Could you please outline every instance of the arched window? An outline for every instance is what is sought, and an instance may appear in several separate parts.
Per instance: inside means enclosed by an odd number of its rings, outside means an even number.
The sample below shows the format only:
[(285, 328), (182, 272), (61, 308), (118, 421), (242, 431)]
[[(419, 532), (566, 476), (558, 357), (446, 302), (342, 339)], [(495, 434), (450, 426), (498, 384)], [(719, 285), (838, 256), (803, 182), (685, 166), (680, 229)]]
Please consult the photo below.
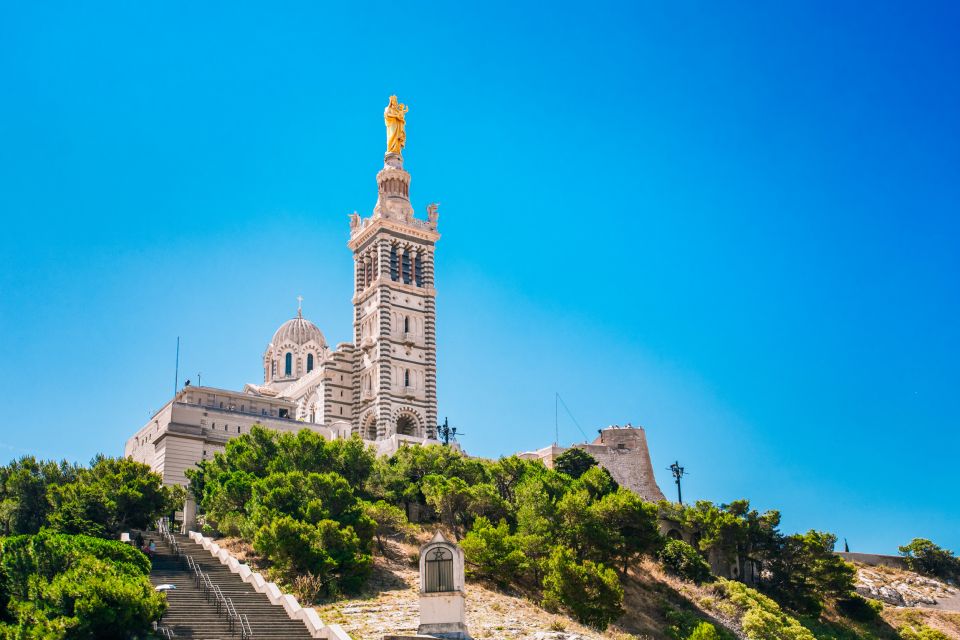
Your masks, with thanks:
[(314, 358), (313, 354), (308, 354), (307, 359), (307, 369), (306, 369), (308, 373), (312, 371), (314, 367)]
[(410, 284), (411, 280), (411, 269), (410, 252), (411, 251), (407, 250), (403, 253), (401, 266), (402, 270), (402, 282), (406, 284)]
[(285, 357), (285, 376), (292, 376), (292, 353), (288, 352)]
[(390, 269), (391, 279), (394, 281), (399, 281), (399, 276), (397, 246), (393, 244), (390, 251)]
[(404, 373), (404, 386), (409, 387), (410, 385), (410, 370), (406, 369)]
[(454, 591), (453, 578), (453, 557), (450, 551), (441, 547), (435, 547), (427, 551), (425, 563), (425, 592), (430, 593)]
[(410, 317), (408, 316), (404, 316), (404, 322), (403, 327), (404, 325), (403, 331), (407, 333), (411, 332), (410, 331)]
[(420, 254), (418, 253), (415, 259), (415, 283), (417, 287), (423, 287), (423, 276), (422, 259)]

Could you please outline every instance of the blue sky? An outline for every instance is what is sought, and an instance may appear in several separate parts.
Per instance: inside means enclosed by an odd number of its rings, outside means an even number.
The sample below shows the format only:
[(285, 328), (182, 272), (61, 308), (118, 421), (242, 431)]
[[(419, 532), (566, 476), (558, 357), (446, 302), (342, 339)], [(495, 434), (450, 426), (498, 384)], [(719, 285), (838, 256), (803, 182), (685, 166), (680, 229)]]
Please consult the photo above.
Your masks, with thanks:
[[(332, 344), (351, 339), (351, 276), (347, 213), (370, 214), (384, 145), (382, 109), (391, 92), (410, 105), (406, 158), (416, 207), (442, 202), (437, 260), (440, 413), (461, 429), (466, 450), (489, 457), (544, 446), (554, 439), (554, 392), (559, 392), (588, 436), (609, 423), (644, 424), (660, 484), (672, 495), (667, 465), (677, 459), (688, 468), (684, 497), (725, 501), (748, 496), (758, 508), (781, 508), (785, 530), (827, 529), (847, 538), (853, 550), (888, 552), (919, 535), (960, 551), (960, 250), (960, 79), (959, 9), (952, 3), (600, 3), (586, 5), (283, 3), (4, 4), (0, 11), (0, 250), (0, 352), (5, 406), (0, 418), (0, 454), (88, 459), (98, 451), (120, 455), (124, 440), (172, 395), (176, 337), (182, 336), (181, 376), (232, 389), (262, 377), (260, 357), (275, 328), (296, 312), (296, 295)], [(561, 410), (560, 442), (584, 440), (575, 423)]]

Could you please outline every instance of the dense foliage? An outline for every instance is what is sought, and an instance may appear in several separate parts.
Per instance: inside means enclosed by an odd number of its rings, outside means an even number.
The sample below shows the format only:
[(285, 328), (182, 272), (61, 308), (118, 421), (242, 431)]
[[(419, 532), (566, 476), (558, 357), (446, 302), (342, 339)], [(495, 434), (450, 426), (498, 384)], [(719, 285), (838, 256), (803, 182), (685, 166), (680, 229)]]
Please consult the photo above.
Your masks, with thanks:
[(150, 563), (142, 553), (126, 544), (80, 535), (57, 534), (44, 530), (40, 534), (13, 536), (0, 541), (0, 637), (9, 638), (80, 639), (85, 638), (119, 639), (146, 632), (167, 606), (164, 596), (154, 591), (148, 577)]
[(850, 598), (854, 591), (855, 569), (833, 552), (837, 537), (829, 533), (810, 531), (805, 534), (785, 535), (779, 531), (780, 514), (775, 509), (762, 514), (751, 509), (748, 500), (739, 500), (723, 506), (700, 500), (690, 507), (661, 503), (661, 513), (685, 529), (696, 533), (699, 550), (717, 557), (724, 562), (738, 561), (752, 564), (757, 575), (762, 577), (756, 586), (796, 612), (818, 615), (828, 600)]
[(364, 487), (373, 470), (374, 456), (358, 439), (329, 441), (307, 429), (295, 434), (274, 432), (254, 426), (251, 432), (228, 442), (225, 450), (190, 473), (193, 490), (199, 492), (200, 503), (208, 518), (224, 532), (242, 535), (273, 563), (279, 578), (291, 583), (299, 576), (308, 576), (320, 585), (320, 594), (330, 596), (358, 590), (368, 577), (371, 567), (371, 545), (375, 533), (385, 535), (370, 516)]
[(132, 528), (144, 528), (174, 508), (182, 492), (163, 486), (161, 477), (144, 464), (129, 459), (98, 456), (86, 467), (48, 461), (38, 461), (29, 455), (0, 468), (0, 531), (3, 535), (34, 534), (47, 527), (60, 532), (113, 538)]
[(175, 507), (183, 492), (163, 486), (161, 478), (146, 465), (129, 460), (97, 456), (89, 467), (37, 460), (29, 455), (0, 468), (0, 534), (11, 537), (0, 538), (0, 638), (124, 638), (146, 631), (165, 609), (165, 598), (154, 591), (147, 577), (151, 564), (139, 550), (117, 541), (120, 532), (145, 527)]
[(949, 550), (943, 549), (928, 539), (915, 538), (907, 545), (898, 547), (900, 554), (904, 556), (911, 570), (945, 580), (955, 580), (960, 579), (960, 560)]
[(697, 550), (681, 540), (667, 540), (656, 556), (666, 571), (682, 579), (699, 584), (712, 579), (709, 565)]

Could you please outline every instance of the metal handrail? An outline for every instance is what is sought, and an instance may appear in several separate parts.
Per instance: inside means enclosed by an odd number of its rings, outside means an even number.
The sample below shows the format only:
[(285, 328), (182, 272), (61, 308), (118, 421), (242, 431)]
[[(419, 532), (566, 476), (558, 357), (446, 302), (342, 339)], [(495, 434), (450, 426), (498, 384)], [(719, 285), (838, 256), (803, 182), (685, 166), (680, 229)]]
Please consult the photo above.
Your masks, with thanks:
[(252, 629), (247, 618), (246, 614), (242, 614), (241, 625), (241, 636), (244, 640), (251, 639), (253, 635), (252, 633)]
[[(228, 623), (230, 632), (235, 635), (239, 632), (241, 640), (252, 640), (253, 635), (252, 628), (246, 615), (238, 612), (231, 598), (225, 596), (219, 585), (214, 583), (208, 574), (202, 570), (200, 563), (189, 554), (183, 553), (175, 539), (166, 527), (166, 523), (162, 519), (158, 521), (158, 530), (178, 556), (184, 559), (188, 568), (194, 575), (195, 586), (199, 589), (203, 589), (205, 599), (208, 603), (213, 596), (217, 613), (225, 617)], [(166, 637), (173, 639), (172, 635)], [(162, 636), (164, 631), (160, 631)]]

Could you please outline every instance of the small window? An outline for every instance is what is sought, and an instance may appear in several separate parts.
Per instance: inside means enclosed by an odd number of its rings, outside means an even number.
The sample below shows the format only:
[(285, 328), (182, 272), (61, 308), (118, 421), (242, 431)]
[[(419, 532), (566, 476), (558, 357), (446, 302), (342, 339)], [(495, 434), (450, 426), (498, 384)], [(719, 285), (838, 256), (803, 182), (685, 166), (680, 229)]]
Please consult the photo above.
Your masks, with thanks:
[(410, 370), (406, 368), (404, 375), (404, 386), (410, 387)]
[(430, 593), (453, 591), (453, 559), (452, 554), (448, 549), (440, 548), (435, 548), (428, 551), (425, 563), (425, 592)]
[(410, 331), (410, 317), (405, 315), (404, 319), (403, 330), (404, 332), (409, 333)]
[(307, 371), (308, 373), (312, 371), (314, 367), (314, 358), (313, 354), (308, 354), (307, 359)]
[(285, 376), (292, 376), (292, 353), (288, 352), (285, 357)]
[(241, 431), (241, 427), (239, 424), (237, 427), (237, 433), (239, 434)]

